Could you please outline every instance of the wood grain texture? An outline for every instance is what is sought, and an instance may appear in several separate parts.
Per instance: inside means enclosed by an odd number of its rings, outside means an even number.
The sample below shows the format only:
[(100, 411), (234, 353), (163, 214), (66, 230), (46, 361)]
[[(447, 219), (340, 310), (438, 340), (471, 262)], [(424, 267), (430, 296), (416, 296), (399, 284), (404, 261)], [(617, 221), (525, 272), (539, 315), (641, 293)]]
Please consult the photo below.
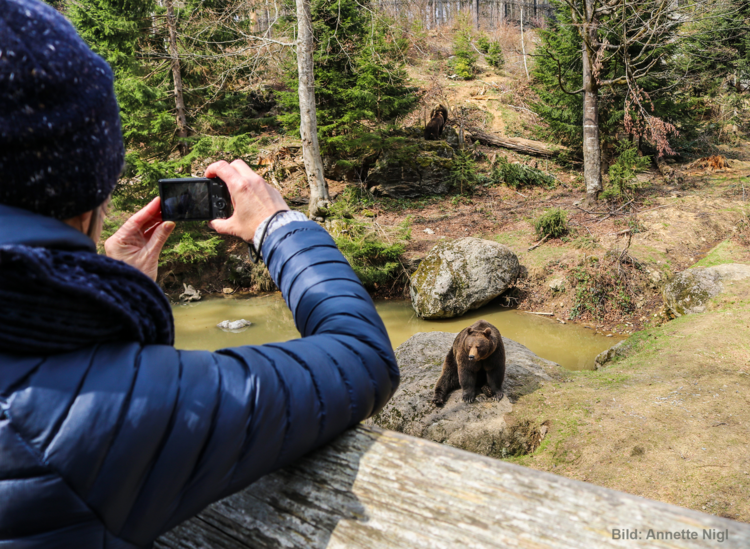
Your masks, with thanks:
[[(295, 465), (261, 479), (246, 490), (221, 501), (159, 539), (154, 547), (162, 549), (311, 548), (482, 548), (486, 547), (559, 548), (658, 547), (663, 548), (750, 548), (750, 525), (591, 485), (481, 456), (429, 441), (371, 427), (360, 426)], [(649, 529), (656, 533), (697, 532), (697, 539), (648, 540)], [(614, 528), (634, 530), (642, 537), (637, 541), (612, 539)], [(704, 539), (704, 530), (714, 534), (728, 532), (728, 538), (720, 544), (716, 539)]]
[(534, 156), (549, 158), (556, 156), (562, 150), (552, 150), (544, 143), (521, 138), (513, 138), (484, 132), (475, 127), (468, 128), (472, 138), (485, 145), (493, 146), (507, 149)]

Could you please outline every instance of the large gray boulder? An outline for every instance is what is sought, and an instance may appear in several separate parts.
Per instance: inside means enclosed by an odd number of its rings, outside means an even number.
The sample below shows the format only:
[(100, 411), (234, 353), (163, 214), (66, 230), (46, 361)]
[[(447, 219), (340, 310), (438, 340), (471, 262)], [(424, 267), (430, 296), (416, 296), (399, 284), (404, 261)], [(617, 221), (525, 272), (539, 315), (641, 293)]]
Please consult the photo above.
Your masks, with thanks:
[(463, 315), (467, 311), (480, 307), (503, 293), (516, 281), (520, 271), (520, 267), (517, 256), (507, 247), (496, 242), (470, 237), (454, 240), (443, 240), (437, 244), (421, 262), (416, 272), (412, 275), (410, 290), (413, 307), (419, 316), (426, 319), (450, 318)]
[(434, 386), (441, 372), (443, 361), (457, 334), (444, 332), (417, 333), (395, 350), (401, 373), (401, 383), (395, 395), (371, 421), (378, 426), (431, 440), (485, 455), (499, 457), (519, 453), (516, 439), (522, 438), (520, 445), (528, 450), (534, 443), (528, 439), (537, 437), (536, 444), (545, 433), (539, 433), (540, 425), (527, 429), (520, 438), (518, 430), (508, 429), (504, 416), (512, 410), (512, 401), (537, 389), (542, 383), (558, 373), (560, 368), (557, 364), (539, 357), (519, 343), (503, 338), (506, 354), (506, 376), (504, 386), (505, 397), (498, 403), (479, 393), (475, 402), (467, 404), (461, 400), (461, 389), (452, 392), (443, 407), (436, 407), (432, 402)]
[(722, 282), (740, 280), (750, 278), (750, 265), (736, 264), (727, 264), (708, 268), (696, 267), (678, 273), (671, 282), (664, 286), (663, 295), (667, 309), (676, 317), (688, 314), (705, 312), (708, 301), (722, 292), (724, 288)]
[(368, 174), (366, 183), (374, 194), (398, 198), (413, 198), (421, 196), (446, 194), (451, 186), (450, 176), (452, 165), (453, 149), (443, 141), (414, 140), (411, 148), (395, 148), (382, 154)]

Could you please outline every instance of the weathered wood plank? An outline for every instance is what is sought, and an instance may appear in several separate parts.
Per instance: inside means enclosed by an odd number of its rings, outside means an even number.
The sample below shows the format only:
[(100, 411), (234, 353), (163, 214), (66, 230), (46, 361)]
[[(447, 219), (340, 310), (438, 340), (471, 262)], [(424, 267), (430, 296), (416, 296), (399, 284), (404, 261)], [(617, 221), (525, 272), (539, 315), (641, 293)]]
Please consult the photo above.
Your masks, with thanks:
[[(495, 460), (436, 443), (377, 428), (360, 426), (293, 466), (267, 476), (244, 491), (218, 503), (161, 538), (155, 546), (161, 549), (298, 548), (471, 548), (488, 547), (559, 548), (651, 547), (670, 548), (750, 548), (750, 525), (638, 497)], [(695, 533), (697, 539), (648, 540), (650, 529), (655, 534)], [(635, 531), (639, 541), (613, 539), (613, 529)], [(729, 533), (721, 544), (715, 538), (720, 534)], [(704, 540), (704, 531), (715, 537)]]

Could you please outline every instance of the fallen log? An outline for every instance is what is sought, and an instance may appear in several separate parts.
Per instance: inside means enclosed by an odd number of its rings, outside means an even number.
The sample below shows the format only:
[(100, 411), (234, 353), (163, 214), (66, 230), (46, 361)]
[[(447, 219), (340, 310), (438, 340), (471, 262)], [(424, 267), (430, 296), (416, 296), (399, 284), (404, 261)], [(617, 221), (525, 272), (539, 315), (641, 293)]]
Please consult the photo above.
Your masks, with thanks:
[[(720, 547), (735, 549), (750, 547), (750, 525), (642, 498), (478, 455), (430, 441), (372, 427), (358, 426), (323, 448), (283, 470), (267, 475), (245, 490), (216, 503), (157, 540), (156, 549), (261, 549), (265, 548), (430, 549), (465, 547), (534, 547), (538, 549), (584, 548), (591, 549), (633, 546), (625, 539), (625, 532), (638, 534), (637, 547), (705, 549), (707, 539), (723, 538)], [(650, 532), (661, 537), (648, 539)]]
[(563, 149), (554, 150), (548, 147), (545, 143), (519, 138), (512, 138), (484, 132), (475, 127), (467, 128), (470, 133), (472, 138), (485, 145), (493, 146), (507, 149), (533, 156), (551, 158), (560, 153)]

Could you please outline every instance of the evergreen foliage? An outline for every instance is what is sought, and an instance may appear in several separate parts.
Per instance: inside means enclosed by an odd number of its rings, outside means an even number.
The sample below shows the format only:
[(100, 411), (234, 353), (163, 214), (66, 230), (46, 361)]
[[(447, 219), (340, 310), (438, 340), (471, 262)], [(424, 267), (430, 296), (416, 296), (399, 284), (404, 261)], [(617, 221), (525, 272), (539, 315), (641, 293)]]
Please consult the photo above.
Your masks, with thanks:
[(476, 73), (476, 64), (479, 55), (472, 46), (472, 30), (468, 21), (464, 18), (460, 20), (459, 27), (454, 36), (453, 49), (454, 55), (450, 62), (452, 69), (459, 78), (466, 80), (473, 79)]
[(624, 141), (618, 145), (617, 149), (618, 153), (618, 158), (609, 168), (609, 187), (605, 189), (602, 194), (602, 198), (607, 199), (614, 199), (629, 196), (634, 189), (634, 183), (637, 174), (647, 169), (651, 162), (650, 156), (639, 156), (637, 147), (628, 141)]
[(716, 8), (709, 16), (689, 25), (685, 30), (685, 37), (682, 41), (676, 61), (680, 64), (682, 70), (687, 71), (691, 76), (689, 83), (694, 92), (703, 93), (716, 93), (722, 86), (733, 89), (738, 92), (746, 91), (750, 87), (747, 83), (750, 79), (750, 0), (719, 0), (716, 4)]
[[(392, 33), (387, 21), (375, 17), (370, 8), (369, 0), (311, 0), (313, 31), (317, 45), (314, 57), (316, 108), (321, 153), (341, 157), (362, 157), (386, 146), (387, 134), (376, 130), (388, 129), (388, 125), (411, 110), (416, 103), (415, 88), (411, 87), (404, 66), (403, 58), (407, 44)], [(279, 118), (290, 133), (298, 135), (300, 121), (296, 71), (290, 70), (287, 84), (289, 91), (279, 93), (280, 102), (288, 112)]]
[[(583, 96), (579, 92), (583, 86), (582, 40), (571, 18), (570, 8), (557, 0), (551, 0), (556, 7), (556, 17), (549, 21), (548, 28), (539, 30), (540, 46), (535, 55), (535, 62), (532, 70), (538, 99), (530, 107), (548, 124), (548, 128), (540, 130), (541, 137), (556, 140), (568, 146), (576, 153), (582, 150)], [(642, 90), (641, 98), (648, 110), (663, 121), (676, 126), (685, 137), (693, 130), (695, 113), (691, 110), (690, 98), (674, 91), (681, 75), (669, 69), (653, 71), (637, 81)], [(604, 86), (599, 91), (599, 127), (603, 142), (619, 142), (618, 133), (629, 131), (643, 134), (641, 116), (631, 107), (629, 114), (629, 121), (626, 125), (626, 100), (629, 92), (625, 85)], [(613, 15), (607, 23), (600, 25), (599, 40), (608, 43), (612, 49), (622, 42), (622, 29), (618, 28), (617, 16)], [(624, 67), (617, 56), (601, 60), (598, 76), (599, 81), (613, 80), (624, 75)], [(654, 56), (661, 56), (665, 59), (673, 58), (677, 42), (673, 39), (649, 51)], [(634, 59), (639, 52), (635, 51), (629, 52)]]
[(469, 194), (473, 191), (478, 181), (476, 170), (476, 164), (472, 152), (465, 150), (460, 150), (455, 153), (451, 166), (449, 177), (452, 187), (457, 190), (462, 194), (466, 193)]
[(568, 232), (567, 215), (565, 211), (559, 208), (553, 208), (548, 210), (535, 220), (534, 225), (538, 238), (543, 238), (547, 236), (551, 238), (558, 238)]
[(490, 178), (496, 184), (506, 183), (509, 187), (516, 188), (526, 186), (540, 186), (546, 188), (553, 188), (556, 183), (555, 178), (550, 175), (530, 166), (523, 164), (512, 164), (505, 158), (501, 156), (494, 162)]
[[(64, 11), (85, 41), (111, 65), (115, 73), (115, 90), (120, 108), (127, 163), (125, 184), (119, 185), (115, 192), (121, 207), (139, 207), (156, 193), (155, 183), (157, 178), (177, 175), (190, 167), (189, 159), (174, 158), (177, 142), (173, 76), (167, 44), (168, 32), (163, 3), (150, 0), (62, 0), (52, 3)], [(232, 135), (236, 146), (246, 140), (262, 125), (273, 121), (261, 116), (252, 106), (263, 102), (258, 91), (239, 84), (257, 67), (245, 66), (230, 49), (241, 37), (242, 32), (251, 33), (251, 19), (235, 4), (221, 0), (188, 0), (175, 3), (180, 64), (189, 127), (192, 133), (189, 143), (206, 153), (210, 146), (218, 144), (215, 136)], [(235, 16), (233, 28), (216, 24), (231, 11)]]
[(494, 41), (489, 44), (486, 54), (485, 58), (488, 64), (492, 67), (499, 70), (503, 68), (505, 64), (505, 61), (502, 49), (499, 43)]

